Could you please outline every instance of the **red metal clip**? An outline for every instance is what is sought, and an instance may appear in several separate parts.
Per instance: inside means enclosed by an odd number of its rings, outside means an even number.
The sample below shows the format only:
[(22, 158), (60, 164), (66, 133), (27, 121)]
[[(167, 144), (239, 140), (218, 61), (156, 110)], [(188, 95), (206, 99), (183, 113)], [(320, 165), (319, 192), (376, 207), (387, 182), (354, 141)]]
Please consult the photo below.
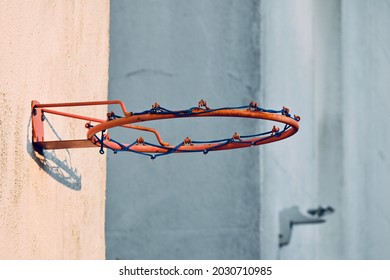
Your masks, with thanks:
[(280, 129), (274, 125), (271, 132), (273, 133), (270, 135), (274, 135), (280, 131)]
[(282, 114), (284, 115), (288, 115), (290, 110), (289, 109), (289, 108), (283, 106), (282, 110)]
[(141, 137), (140, 137), (136, 140), (136, 144), (139, 145), (145, 145), (144, 139)]
[(160, 108), (160, 104), (156, 102), (152, 105), (152, 110), (156, 110), (156, 109)]
[(258, 106), (258, 103), (253, 101), (251, 101), (249, 105), (249, 108), (246, 110), (250, 111), (254, 111), (257, 110)]
[(236, 132), (235, 132), (232, 137), (233, 141), (234, 140), (242, 141), (239, 134)]
[(110, 112), (108, 112), (107, 115), (107, 121), (115, 119), (114, 118), (115, 113), (112, 111)]
[(189, 146), (193, 146), (192, 140), (188, 137), (186, 137), (183, 142), (184, 145)]
[(207, 102), (205, 100), (201, 99), (198, 103), (198, 107), (201, 108), (203, 107), (204, 108), (208, 110), (211, 109), (207, 106)]

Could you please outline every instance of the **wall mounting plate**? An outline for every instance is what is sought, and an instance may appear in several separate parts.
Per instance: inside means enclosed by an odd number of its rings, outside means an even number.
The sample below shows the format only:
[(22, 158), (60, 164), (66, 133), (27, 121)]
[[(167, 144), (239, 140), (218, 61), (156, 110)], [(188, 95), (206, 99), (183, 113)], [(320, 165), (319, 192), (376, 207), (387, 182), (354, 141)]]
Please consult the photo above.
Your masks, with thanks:
[(299, 210), (298, 206), (292, 206), (281, 211), (279, 216), (280, 226), (279, 243), (279, 247), (281, 247), (289, 244), (291, 238), (293, 226), (300, 224), (311, 224), (324, 223), (326, 220), (319, 217), (310, 217), (303, 214)]

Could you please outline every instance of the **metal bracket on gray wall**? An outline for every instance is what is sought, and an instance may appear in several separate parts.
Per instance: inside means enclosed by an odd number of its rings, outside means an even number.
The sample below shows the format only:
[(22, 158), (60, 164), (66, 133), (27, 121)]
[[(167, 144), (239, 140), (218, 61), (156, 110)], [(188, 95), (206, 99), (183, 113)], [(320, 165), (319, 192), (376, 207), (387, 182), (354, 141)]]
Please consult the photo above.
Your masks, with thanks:
[[(279, 215), (280, 225), (279, 243), (279, 247), (283, 246), (288, 245), (291, 237), (293, 225), (304, 224), (310, 224), (323, 223), (327, 220), (320, 218), (323, 215), (317, 215), (317, 217), (312, 217), (302, 214), (297, 206), (292, 206), (294, 207), (287, 208), (281, 211)], [(314, 215), (312, 214), (309, 209), (309, 214)], [(332, 212), (335, 210), (331, 207)]]

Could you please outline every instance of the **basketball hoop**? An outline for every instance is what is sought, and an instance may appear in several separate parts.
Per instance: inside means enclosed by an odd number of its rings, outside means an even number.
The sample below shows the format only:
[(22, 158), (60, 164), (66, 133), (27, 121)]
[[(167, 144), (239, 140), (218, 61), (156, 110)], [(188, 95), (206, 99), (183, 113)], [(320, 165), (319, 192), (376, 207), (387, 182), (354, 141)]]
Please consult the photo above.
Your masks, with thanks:
[[(106, 101), (42, 104), (36, 101), (32, 101), (32, 125), (33, 145), (38, 149), (57, 149), (99, 147), (99, 152), (104, 155), (104, 148), (111, 150), (115, 153), (124, 151), (136, 153), (148, 156), (154, 159), (159, 156), (177, 153), (202, 152), (206, 154), (211, 151), (225, 150), (257, 146), (282, 140), (294, 135), (298, 131), (300, 116), (291, 116), (288, 108), (284, 107), (280, 110), (271, 110), (260, 108), (257, 103), (253, 102), (246, 106), (211, 109), (203, 99), (199, 102), (197, 107), (193, 107), (186, 110), (173, 111), (162, 107), (157, 103), (153, 104), (150, 110), (135, 113), (127, 111), (123, 102), (119, 100)], [(185, 118), (194, 118), (197, 117), (227, 117), (259, 119), (278, 122), (284, 125), (283, 130), (274, 125), (271, 130), (262, 133), (250, 135), (241, 135), (235, 131), (230, 137), (216, 140), (202, 141), (193, 140), (187, 137), (176, 145), (171, 145), (163, 140), (158, 131), (152, 128), (136, 125), (135, 123), (164, 119)], [(88, 121), (85, 125), (87, 132), (87, 139), (75, 140), (44, 141), (44, 114), (53, 114)], [(84, 106), (109, 105), (114, 104), (120, 105), (123, 115), (118, 115), (113, 112), (108, 113), (106, 120), (57, 111), (49, 108)], [(108, 130), (115, 127), (121, 127), (150, 132), (154, 134), (158, 143), (151, 143), (140, 137), (130, 144), (120, 142), (110, 137)]]

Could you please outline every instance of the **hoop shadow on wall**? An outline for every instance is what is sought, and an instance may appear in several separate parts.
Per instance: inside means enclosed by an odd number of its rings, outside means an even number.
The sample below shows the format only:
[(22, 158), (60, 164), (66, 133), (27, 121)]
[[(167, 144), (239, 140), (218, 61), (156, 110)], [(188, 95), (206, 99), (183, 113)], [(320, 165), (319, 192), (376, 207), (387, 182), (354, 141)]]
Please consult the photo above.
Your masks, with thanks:
[[(65, 186), (71, 189), (75, 190), (80, 191), (82, 186), (81, 181), (81, 176), (77, 173), (77, 169), (73, 168), (71, 162), (71, 156), (68, 150), (66, 148), (67, 157), (63, 160), (59, 159), (54, 151), (40, 150), (42, 151), (35, 150), (32, 143), (30, 134), (32, 122), (31, 116), (27, 128), (27, 151), (32, 158), (38, 165), (39, 167), (54, 179)], [(58, 134), (50, 123), (47, 116), (45, 120), (49, 127), (57, 138), (58, 140), (62, 140)]]

